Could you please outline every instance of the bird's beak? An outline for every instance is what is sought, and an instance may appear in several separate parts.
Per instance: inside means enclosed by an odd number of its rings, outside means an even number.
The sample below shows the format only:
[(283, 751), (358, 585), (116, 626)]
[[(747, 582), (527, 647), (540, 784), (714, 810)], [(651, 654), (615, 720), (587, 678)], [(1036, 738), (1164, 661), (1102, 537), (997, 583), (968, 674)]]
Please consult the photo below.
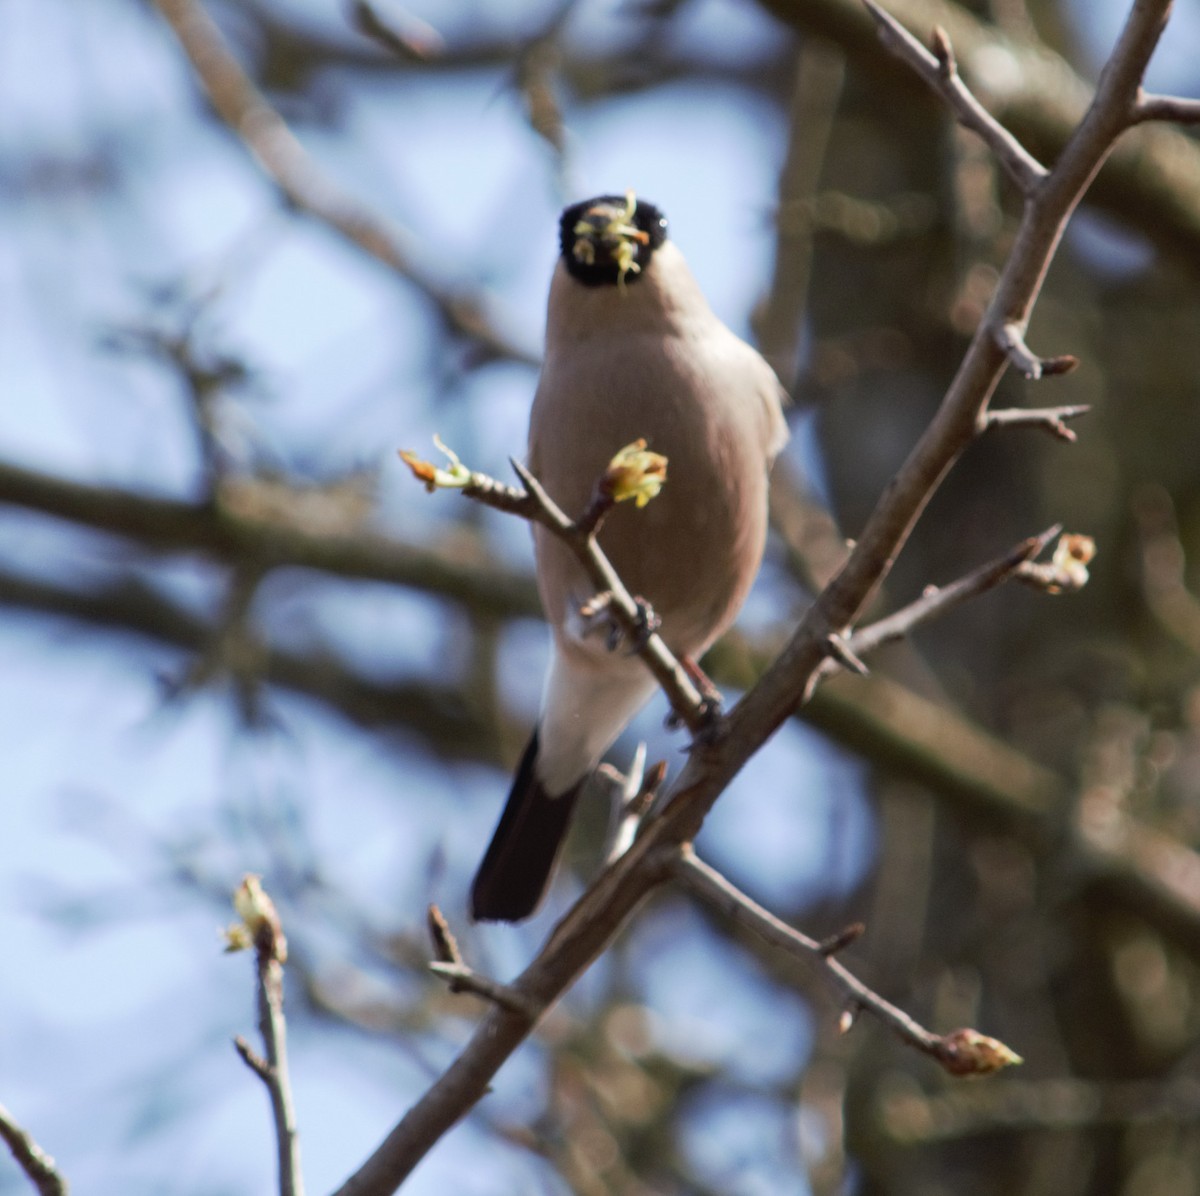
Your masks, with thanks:
[(641, 268), (637, 261), (639, 247), (646, 246), (650, 239), (648, 234), (633, 223), (637, 203), (634, 193), (629, 191), (624, 205), (607, 202), (598, 203), (586, 209), (572, 230), (575, 238), (570, 251), (576, 260), (585, 265), (615, 265), (618, 272), (618, 284), (623, 287), (626, 275), (640, 273)]

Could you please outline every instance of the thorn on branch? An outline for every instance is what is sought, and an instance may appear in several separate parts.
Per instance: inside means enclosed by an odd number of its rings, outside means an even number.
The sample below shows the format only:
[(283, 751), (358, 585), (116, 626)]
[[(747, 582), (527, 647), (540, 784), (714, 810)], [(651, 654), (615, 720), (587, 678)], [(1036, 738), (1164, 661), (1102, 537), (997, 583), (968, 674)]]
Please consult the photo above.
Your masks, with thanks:
[(431, 902), (427, 909), (427, 924), (433, 945), (436, 962), (460, 965), (465, 962), (456, 939), (451, 930), (448, 922), (439, 907)]
[(271, 1067), (264, 1058), (255, 1052), (246, 1039), (239, 1035), (234, 1038), (234, 1046), (239, 1056), (247, 1066), (267, 1085), (274, 1083), (275, 1077)]
[(1090, 412), (1090, 404), (1045, 408), (1017, 408), (988, 411), (983, 418), (983, 430), (998, 427), (1032, 427), (1041, 429), (1068, 443), (1075, 443), (1077, 436), (1073, 429), (1067, 426), (1066, 421), (1077, 418)]
[(1039, 357), (1029, 349), (1024, 339), (1024, 330), (1018, 323), (1010, 321), (1003, 324), (995, 334), (995, 339), (998, 346), (1006, 355), (1013, 366), (1027, 378), (1034, 380), (1072, 372), (1079, 364), (1079, 358), (1069, 354), (1046, 358)]
[(825, 644), (826, 654), (849, 671), (860, 676), (870, 676), (870, 669), (853, 651), (844, 637), (835, 632), (826, 637)]
[(521, 482), (527, 496), (534, 502), (541, 521), (548, 527), (555, 528), (561, 533), (569, 532), (574, 526), (572, 522), (551, 499), (539, 481), (521, 461), (514, 457), (509, 457), (510, 464)]
[(653, 806), (667, 774), (667, 763), (659, 760), (647, 773), (645, 769), (646, 745), (640, 742), (627, 774), (623, 775), (610, 765), (601, 765), (599, 772), (613, 787), (613, 815), (605, 859), (609, 864), (625, 853), (636, 838), (645, 817)]
[(938, 64), (940, 74), (945, 81), (949, 81), (957, 75), (957, 65), (952, 46), (948, 34), (942, 26), (934, 26), (931, 37), (931, 50)]
[(818, 948), (821, 955), (827, 958), (837, 954), (855, 942), (865, 933), (866, 927), (863, 922), (856, 922), (849, 925), (836, 934), (821, 941)]
[(444, 39), (432, 26), (409, 13), (402, 14), (403, 25), (394, 15), (385, 20), (373, 5), (364, 0), (354, 0), (349, 7), (349, 19), (354, 28), (403, 60), (424, 62), (441, 55), (445, 47)]

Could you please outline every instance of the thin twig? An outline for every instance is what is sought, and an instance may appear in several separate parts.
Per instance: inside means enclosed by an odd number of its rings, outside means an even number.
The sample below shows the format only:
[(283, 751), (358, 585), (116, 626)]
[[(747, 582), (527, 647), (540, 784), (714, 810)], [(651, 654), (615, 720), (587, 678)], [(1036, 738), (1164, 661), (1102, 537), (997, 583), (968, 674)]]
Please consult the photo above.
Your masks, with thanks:
[(271, 1105), (276, 1138), (280, 1196), (304, 1196), (295, 1114), (288, 1071), (282, 964), (287, 959), (287, 945), (275, 907), (255, 876), (247, 875), (233, 900), (243, 923), (229, 931), (230, 950), (243, 946), (242, 929), (253, 944), (256, 964), (256, 995), (259, 1029), (265, 1049), (265, 1058), (252, 1050), (242, 1037), (235, 1038), (235, 1047), (239, 1056), (266, 1087)]
[(298, 1133), (288, 1071), (286, 1047), (286, 1022), (283, 1010), (283, 969), (278, 960), (264, 952), (257, 952), (259, 1027), (266, 1050), (266, 1070), (253, 1069), (267, 1088), (271, 1103), (276, 1136), (280, 1196), (304, 1196), (304, 1185), (300, 1165)]
[(859, 937), (863, 928), (857, 924), (828, 941), (817, 941), (791, 927), (740, 890), (715, 869), (698, 858), (690, 847), (684, 844), (678, 854), (673, 874), (681, 883), (734, 920), (792, 956), (822, 967), (851, 1010), (868, 1012), (909, 1045), (931, 1057), (954, 1075), (987, 1074), (1018, 1060), (1006, 1046), (973, 1031), (959, 1030), (947, 1036), (930, 1032), (908, 1014), (885, 999), (860, 980), (836, 958), (836, 953)]
[(1031, 195), (1048, 174), (1046, 168), (1022, 146), (1018, 139), (987, 111), (960, 78), (948, 35), (939, 27), (934, 29), (932, 39), (933, 51), (928, 50), (893, 17), (872, 0), (863, 0), (879, 28), (881, 40), (916, 71), (924, 81), (945, 99), (963, 125), (978, 134), (990, 148), (1014, 183), (1024, 195)]
[(463, 962), (432, 961), (428, 966), (430, 971), (448, 981), (451, 993), (471, 992), (527, 1019), (531, 1026), (537, 1022), (544, 1011), (544, 1007), (517, 990), (478, 972)]
[(1028, 427), (1039, 428), (1068, 443), (1076, 442), (1077, 436), (1073, 429), (1069, 428), (1065, 421), (1077, 418), (1090, 412), (1090, 405), (1071, 405), (1048, 408), (1020, 408), (989, 410), (984, 417), (985, 429), (1001, 427)]
[(219, 117), (243, 142), (292, 207), (325, 223), (363, 251), (413, 283), (432, 300), (448, 328), (478, 345), (483, 359), (507, 359), (536, 365), (537, 358), (503, 337), (491, 323), (479, 299), (453, 290), (424, 270), (405, 246), (406, 236), (342, 190), (318, 166), (289, 127), (238, 63), (215, 22), (196, 0), (154, 0), (157, 8), (171, 27)]
[(577, 521), (567, 516), (524, 465), (515, 459), (510, 462), (524, 485), (524, 492), (508, 487), (485, 474), (473, 472), (461, 492), (467, 497), (542, 525), (569, 547), (589, 576), (597, 594), (604, 594), (607, 611), (615, 616), (621, 628), (664, 691), (676, 715), (692, 732), (712, 734), (711, 709), (679, 660), (654, 629), (645, 626), (646, 610), (628, 591), (595, 538), (604, 516), (612, 505), (612, 497), (605, 497), (598, 481), (596, 495)]
[(57, 1169), (55, 1160), (42, 1149), (28, 1132), (19, 1125), (4, 1106), (0, 1104), (0, 1136), (9, 1148), (15, 1161), (33, 1184), (40, 1196), (67, 1196), (69, 1188), (67, 1182)]
[[(1023, 565), (1037, 557), (1061, 532), (1061, 525), (1055, 525), (1039, 535), (1023, 541), (1003, 556), (988, 563), (959, 579), (942, 587), (928, 587), (922, 597), (893, 613), (857, 631), (843, 641), (845, 647), (856, 659), (909, 635), (918, 627), (941, 616), (954, 607), (1019, 575)], [(827, 676), (845, 663), (834, 655), (821, 666), (820, 675)]]

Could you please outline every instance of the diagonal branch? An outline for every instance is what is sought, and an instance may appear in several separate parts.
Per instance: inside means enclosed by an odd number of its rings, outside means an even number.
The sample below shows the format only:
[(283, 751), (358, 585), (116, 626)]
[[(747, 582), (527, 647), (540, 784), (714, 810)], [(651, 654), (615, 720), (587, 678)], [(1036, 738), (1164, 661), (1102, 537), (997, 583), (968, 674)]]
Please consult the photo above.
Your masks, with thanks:
[[(1062, 526), (1056, 525), (1039, 535), (1023, 541), (1003, 556), (943, 587), (930, 586), (918, 600), (854, 633), (845, 640), (845, 646), (856, 656), (866, 655), (889, 643), (905, 638), (918, 627), (937, 618), (966, 601), (1020, 575), (1023, 566), (1035, 559), (1060, 533)], [(831, 658), (819, 667), (818, 678), (828, 676), (838, 668), (838, 662)]]
[(656, 620), (643, 602), (632, 597), (596, 539), (602, 522), (617, 501), (613, 487), (614, 473), (623, 454), (635, 446), (629, 446), (614, 457), (607, 472), (597, 480), (589, 507), (575, 520), (566, 515), (524, 465), (512, 458), (511, 463), (522, 483), (523, 490), (512, 488), (483, 473), (467, 469), (439, 440), (439, 447), (450, 458), (451, 468), (443, 471), (405, 451), (400, 455), (429, 490), (441, 487), (460, 489), (465, 497), (541, 525), (569, 546), (596, 589), (593, 604), (613, 616), (666, 695), (676, 716), (693, 732), (713, 733), (715, 712), (681, 662), (656, 632)]
[(68, 1183), (58, 1171), (55, 1162), (15, 1120), (4, 1106), (0, 1105), (0, 1137), (9, 1148), (15, 1161), (33, 1184), (40, 1196), (68, 1196)]

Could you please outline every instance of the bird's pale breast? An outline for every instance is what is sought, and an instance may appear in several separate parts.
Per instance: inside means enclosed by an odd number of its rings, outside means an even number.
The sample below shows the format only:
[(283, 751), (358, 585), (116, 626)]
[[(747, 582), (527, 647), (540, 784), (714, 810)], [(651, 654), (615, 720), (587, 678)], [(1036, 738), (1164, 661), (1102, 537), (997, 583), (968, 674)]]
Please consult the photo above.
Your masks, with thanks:
[[(668, 336), (650, 332), (625, 335), (619, 342), (592, 340), (550, 353), (543, 368), (531, 422), (530, 465), (566, 513), (576, 516), (588, 503), (596, 481), (617, 449), (640, 437), (669, 458), (668, 481), (660, 495), (642, 509), (624, 503), (609, 515), (599, 540), (631, 592), (648, 600), (663, 621), (663, 635), (676, 651), (697, 654), (722, 632), (734, 617), (758, 569), (766, 531), (768, 462), (773, 448), (767, 413), (778, 385), (761, 357), (713, 319), (695, 335)], [(589, 584), (561, 544), (538, 533), (539, 575), (547, 617), (560, 625), (571, 605), (589, 597)]]

